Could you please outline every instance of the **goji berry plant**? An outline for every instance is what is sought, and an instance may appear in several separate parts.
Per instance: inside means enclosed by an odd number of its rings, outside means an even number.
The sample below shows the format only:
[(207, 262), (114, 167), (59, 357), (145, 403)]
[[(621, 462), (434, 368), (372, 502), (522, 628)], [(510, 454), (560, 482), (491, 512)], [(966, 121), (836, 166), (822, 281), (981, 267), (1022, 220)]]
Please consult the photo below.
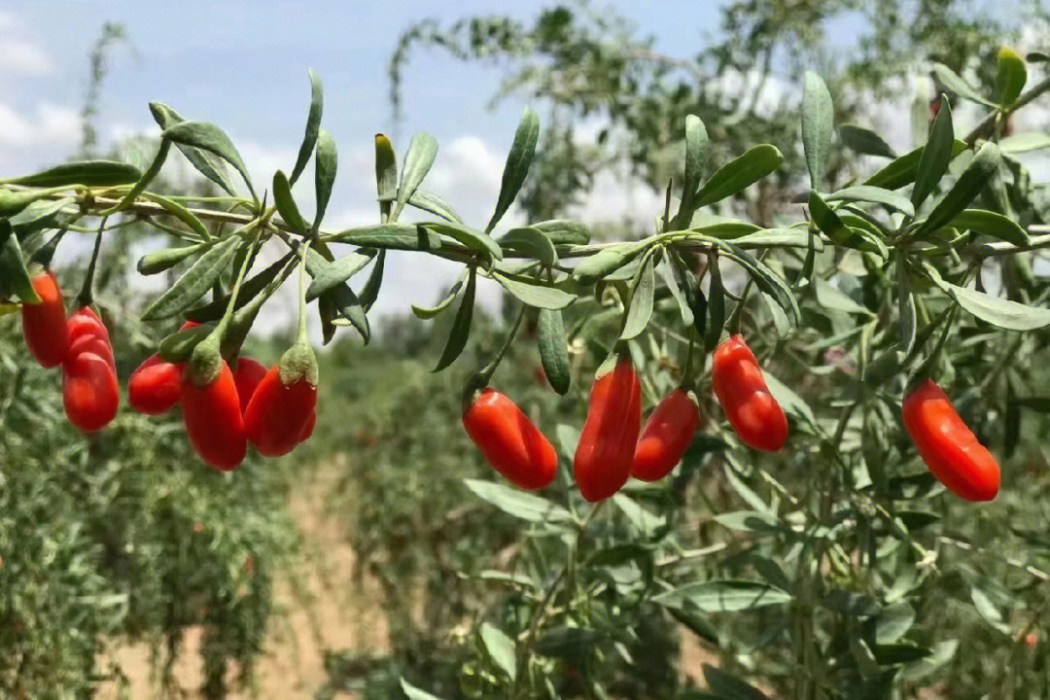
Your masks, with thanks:
[[(408, 698), (790, 697), (799, 699), (908, 697), (934, 683), (950, 698), (952, 665), (966, 665), (967, 687), (1007, 697), (1044, 697), (1050, 692), (1045, 640), (1026, 648), (1049, 603), (1046, 542), (1028, 524), (1046, 505), (1010, 496), (1031, 486), (1021, 463), (1007, 461), (1021, 443), (1021, 412), (1047, 403), (1025, 386), (1043, 375), (1013, 358), (1044, 350), (1050, 288), (1036, 263), (1050, 242), (1042, 191), (1016, 154), (1050, 146), (1041, 133), (1007, 134), (1012, 115), (1050, 91), (1050, 79), (1028, 81), (1029, 68), (1048, 59), (1003, 48), (996, 56), (994, 90), (985, 95), (943, 64), (933, 68), (943, 86), (925, 144), (899, 156), (872, 129), (835, 124), (833, 96), (817, 73), (806, 72), (796, 115), (806, 173), (778, 174), (785, 157), (773, 144), (758, 144), (713, 163), (707, 125), (695, 114), (683, 118), (682, 156), (651, 230), (632, 240), (593, 241), (586, 224), (562, 217), (519, 222), (507, 216), (529, 177), (541, 131), (537, 112), (527, 108), (516, 132), (490, 219), (470, 224), (423, 184), (439, 152), (434, 137), (415, 134), (399, 162), (387, 136), (375, 137), (376, 224), (343, 230), (323, 227), (337, 172), (337, 145), (324, 129), (322, 84), (313, 72), (305, 136), (295, 162), (262, 189), (253, 183), (236, 146), (220, 128), (154, 102), (149, 108), (162, 132), (155, 156), (144, 170), (113, 160), (79, 161), (0, 181), (0, 304), (22, 312), (25, 353), (46, 369), (61, 366), (63, 404), (72, 425), (100, 437), (118, 414), (118, 368), (107, 328), (93, 309), (94, 268), (111, 232), (132, 224), (165, 236), (170, 245), (139, 260), (143, 275), (175, 270), (175, 282), (138, 312), (143, 323), (185, 322), (136, 361), (128, 398), (142, 414), (161, 414), (180, 404), (185, 442), (210, 468), (232, 472), (253, 452), (272, 458), (294, 451), (325, 425), (325, 380), (307, 334), (307, 316), (316, 315), (326, 345), (344, 327), (368, 344), (389, 250), (436, 257), (461, 265), (460, 275), (437, 306), (412, 310), (447, 330), (433, 370), (467, 369), (446, 401), (495, 477), (464, 482), (477, 511), (424, 516), (469, 519), (493, 545), (513, 549), (504, 561), (449, 567), (455, 575), (495, 585), (480, 596), (448, 594), (449, 616), (467, 624), (423, 661), (395, 657), (379, 693), (403, 692)], [(298, 290), (296, 339), (270, 370), (240, 353), (260, 310), (286, 282)], [(72, 316), (49, 263), (68, 231), (98, 231)], [(503, 382), (521, 351), (521, 328), (535, 340), (545, 389), (570, 398), (527, 403)], [(753, 220), (734, 216), (732, 202), (774, 174), (802, 184), (801, 196)], [(677, 625), (705, 640), (723, 665), (702, 667), (707, 691), (694, 690), (673, 668)], [(153, 189), (165, 161), (177, 149), (222, 195), (181, 195)], [(493, 331), (474, 311), (479, 277), (496, 282), (507, 294), (510, 322)], [(987, 110), (971, 131), (956, 131), (949, 92)], [(990, 638), (1002, 665), (967, 666), (968, 645)], [(969, 540), (989, 523), (1003, 523), (1015, 507), (1026, 517), (977, 547)], [(312, 161), (314, 211), (305, 216), (294, 191)], [(828, 174), (832, 155), (846, 147), (870, 159)], [(1029, 544), (1024, 559), (1001, 555), (994, 546), (1017, 539)], [(436, 436), (412, 466), (423, 471), (444, 447)], [(940, 637), (946, 613), (975, 636)], [(492, 507), (510, 519), (485, 529)], [(421, 412), (418, 395), (401, 420)], [(478, 325), (487, 342), (470, 346)], [(369, 270), (356, 291), (348, 281)]]

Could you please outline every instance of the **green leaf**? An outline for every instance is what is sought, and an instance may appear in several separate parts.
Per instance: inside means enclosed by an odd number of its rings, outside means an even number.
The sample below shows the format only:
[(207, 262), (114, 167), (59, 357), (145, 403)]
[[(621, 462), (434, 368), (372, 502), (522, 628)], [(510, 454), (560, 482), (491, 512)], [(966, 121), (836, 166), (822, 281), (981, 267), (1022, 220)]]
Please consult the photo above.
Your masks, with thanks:
[[(389, 138), (385, 134), (379, 133), (374, 136), (375, 150), (375, 172), (377, 187), (377, 193), (381, 207), (381, 212), (385, 218), (390, 212), (390, 204), (397, 196), (397, 167), (396, 154)], [(424, 194), (418, 190), (409, 198), (408, 203), (418, 207), (417, 201)]]
[(574, 277), (579, 283), (587, 285), (591, 284), (628, 264), (646, 249), (648, 244), (644, 242), (617, 244), (613, 247), (606, 248), (593, 255), (582, 260), (575, 268), (573, 272)]
[(18, 298), (27, 303), (36, 304), (41, 301), (34, 288), (25, 263), (17, 237), (12, 234), (10, 222), (4, 218), (0, 218), (0, 279)]
[(613, 502), (620, 510), (634, 529), (646, 539), (651, 539), (663, 524), (663, 519), (654, 515), (625, 494), (621, 492), (613, 495)]
[(526, 305), (538, 308), (555, 310), (564, 308), (575, 300), (576, 296), (556, 287), (552, 284), (535, 278), (519, 276), (496, 272), (493, 276), (509, 293)]
[(234, 167), (241, 175), (253, 198), (255, 194), (247, 168), (236, 148), (225, 132), (215, 125), (207, 122), (183, 121), (168, 127), (164, 130), (162, 137), (176, 144), (196, 148), (213, 154), (224, 160)]
[(915, 211), (913, 204), (909, 198), (898, 192), (877, 187), (860, 185), (841, 189), (824, 197), (825, 201), (865, 202), (879, 204), (900, 212), (910, 217), (914, 217)]
[(364, 286), (363, 286), (359, 297), (366, 310), (370, 310), (377, 299), (383, 278), (385, 264), (386, 250), (380, 250), (376, 256), (375, 263)]
[(313, 70), (309, 70), (308, 74), (311, 85), (311, 99), (305, 131), (291, 175), (288, 179), (289, 185), (293, 185), (304, 170), (317, 142), (323, 110), (323, 88), (319, 77)]
[(694, 209), (693, 201), (702, 178), (704, 166), (706, 162), (709, 148), (709, 138), (703, 122), (696, 115), (686, 115), (685, 160), (682, 188), (682, 198), (676, 219), (680, 220), (688, 215)]
[(1006, 154), (1015, 154), (1050, 148), (1050, 134), (1043, 132), (1027, 132), (1016, 134), (1003, 138), (999, 143), (1000, 150)]
[(315, 166), (316, 213), (313, 223), (314, 231), (319, 228), (330, 200), (337, 172), (338, 159), (335, 141), (325, 129), (319, 129), (316, 143)]
[(1000, 50), (997, 57), (997, 73), (993, 92), (995, 101), (1003, 108), (1010, 108), (1020, 95), (1025, 85), (1027, 78), (1027, 69), (1024, 61), (1012, 48), (1004, 46)]
[(830, 153), (833, 124), (833, 102), (825, 83), (817, 74), (807, 71), (804, 78), (804, 86), (802, 106), (802, 137), (805, 155), (813, 189), (817, 189), (822, 181)]
[(190, 246), (177, 248), (168, 248), (148, 253), (138, 260), (137, 269), (140, 274), (146, 276), (157, 274), (169, 269), (180, 262), (197, 253), (204, 248), (204, 243)]
[(770, 700), (767, 696), (752, 686), (708, 664), (702, 664), (705, 680), (708, 686), (721, 700)]
[(964, 309), (976, 317), (1000, 328), (1023, 331), (1032, 330), (1050, 325), (1050, 309), (1029, 306), (1010, 300), (992, 296), (978, 291), (953, 285), (939, 278), (933, 281)]
[(799, 394), (779, 380), (776, 376), (764, 371), (763, 376), (770, 392), (774, 398), (782, 407), (786, 414), (800, 422), (812, 425), (817, 425), (817, 420), (812, 410)]
[(333, 235), (328, 240), (333, 242), (350, 244), (368, 248), (381, 248), (414, 251), (436, 251), (442, 248), (442, 241), (439, 236), (426, 230), (423, 226), (415, 224), (388, 223), (347, 230)]
[(175, 283), (143, 311), (141, 317), (143, 321), (154, 321), (172, 317), (183, 311), (210, 289), (229, 266), (240, 247), (242, 240), (240, 236), (232, 234), (212, 244)]
[(879, 614), (876, 621), (876, 645), (886, 645), (895, 643), (911, 629), (915, 620), (915, 610), (907, 603), (902, 602), (884, 608)]
[(146, 188), (159, 174), (170, 150), (171, 142), (165, 138), (162, 138), (157, 151), (150, 166), (135, 184), (116, 205), (102, 213), (107, 215), (119, 212), (131, 205)]
[(319, 296), (340, 284), (344, 283), (354, 275), (365, 267), (372, 261), (374, 254), (369, 254), (358, 252), (353, 252), (331, 262), (325, 261), (323, 265), (319, 265), (310, 285), (306, 292), (306, 301), (311, 302)]
[(797, 326), (800, 321), (800, 312), (794, 294), (785, 280), (774, 272), (767, 266), (731, 244), (724, 242), (720, 244), (724, 255), (741, 265), (750, 275), (759, 289), (770, 295), (787, 314), (793, 323)]
[(210, 241), (212, 237), (210, 232), (199, 218), (188, 209), (181, 204), (175, 201), (154, 193), (148, 192), (143, 192), (142, 196), (147, 199), (154, 202), (162, 207), (165, 211), (185, 224), (188, 228), (199, 236), (205, 242)]
[(448, 221), (462, 224), (463, 220), (448, 203), (436, 195), (417, 189), (409, 199), (408, 204), (413, 207), (440, 217)]
[(158, 346), (158, 353), (166, 362), (183, 362), (187, 360), (198, 344), (211, 334), (213, 328), (209, 326), (198, 326), (193, 328), (179, 331), (163, 339)]
[(565, 395), (570, 387), (571, 379), (566, 335), (561, 310), (541, 309), (539, 313), (538, 324), (538, 344), (542, 365), (549, 384), (559, 395)]
[(419, 318), (424, 320), (428, 320), (433, 318), (440, 314), (444, 309), (448, 308), (455, 299), (464, 282), (459, 279), (453, 286), (445, 297), (434, 307), (423, 307), (415, 305), (411, 306), (414, 315)]
[[(294, 264), (293, 258), (294, 254), (289, 253), (254, 275), (244, 280), (237, 295), (237, 299), (233, 304), (234, 311), (238, 310), (255, 300), (260, 303), (256, 298), (266, 290), (282, 271), (288, 270), (290, 264)], [(221, 296), (202, 306), (196, 307), (186, 312), (185, 319), (201, 323), (217, 321), (222, 317), (232, 298), (232, 293)]]
[(816, 300), (819, 305), (829, 310), (860, 314), (871, 316), (872, 312), (863, 306), (859, 304), (833, 284), (821, 279), (815, 279), (813, 285)]
[(948, 227), (960, 230), (968, 230), (993, 237), (1010, 243), (1016, 246), (1023, 247), (1030, 243), (1029, 235), (1017, 222), (999, 213), (978, 209), (965, 209), (947, 223)]
[(501, 188), (495, 210), (485, 230), (487, 234), (491, 232), (513, 202), (526, 178), (534, 158), (540, 129), (538, 116), (534, 110), (527, 107), (517, 128), (514, 140), (507, 159), (502, 178)]
[(436, 696), (418, 689), (411, 685), (401, 677), (400, 681), (401, 689), (408, 700), (443, 700)]
[[(358, 331), (366, 343), (370, 340), (370, 325), (363, 305), (357, 296), (347, 284), (341, 283), (319, 296), (319, 311), (322, 315), (322, 321), (324, 326), (325, 315), (330, 310), (334, 310), (353, 325)], [(330, 262), (331, 255), (323, 245), (315, 241), (307, 252), (306, 269), (311, 278), (321, 274), (326, 268), (326, 263)], [(323, 253), (315, 249), (318, 245), (322, 246)], [(335, 332), (333, 327), (329, 332)]]
[(558, 258), (554, 245), (548, 237), (541, 231), (532, 227), (513, 228), (499, 239), (498, 243), (503, 250), (515, 250), (536, 259), (546, 266), (552, 266), (557, 262)]
[(602, 636), (596, 631), (591, 629), (575, 627), (561, 627), (552, 629), (539, 637), (535, 645), (536, 652), (540, 655), (557, 658), (580, 659), (590, 654)]
[(6, 184), (15, 184), (33, 187), (61, 187), (79, 185), (90, 187), (116, 186), (134, 183), (143, 176), (139, 169), (127, 163), (105, 160), (92, 160), (66, 163), (33, 174), (2, 180)]
[(716, 259), (712, 258), (710, 266), (710, 283), (707, 301), (707, 315), (708, 319), (704, 341), (705, 352), (710, 353), (716, 348), (721, 337), (725, 321), (725, 295), (719, 266)]
[(19, 237), (23, 240), (28, 233), (44, 228), (51, 228), (56, 222), (50, 218), (65, 208), (75, 204), (76, 200), (74, 197), (65, 197), (57, 200), (38, 200), (31, 203), (15, 215), (8, 217), (12, 228)]
[(961, 212), (980, 194), (997, 170), (1002, 158), (996, 144), (988, 142), (983, 145), (952, 187), (935, 206), (925, 221), (917, 227), (916, 236), (935, 230), (945, 225)]
[[(236, 189), (223, 160), (210, 152), (179, 143), (178, 148), (197, 171), (216, 184), (231, 196), (237, 196)], [(183, 117), (166, 105), (154, 102), (149, 105), (150, 110), (157, 124), (164, 130), (174, 125), (185, 121)]]
[(655, 290), (654, 267), (654, 257), (650, 255), (643, 263), (633, 283), (626, 318), (620, 336), (621, 340), (629, 340), (636, 337), (643, 332), (652, 316)]
[(583, 223), (571, 220), (549, 220), (533, 224), (529, 227), (538, 230), (545, 235), (556, 245), (583, 245), (588, 243), (591, 237), (588, 229)]
[(916, 173), (915, 185), (910, 199), (917, 209), (935, 189), (937, 184), (947, 170), (952, 157), (954, 138), (953, 123), (950, 105), (946, 97), (942, 94), (938, 113), (932, 125), (928, 139), (922, 153)]
[(692, 308), (678, 281), (679, 272), (674, 268), (673, 253), (669, 252), (662, 262), (656, 266), (656, 270), (663, 280), (679, 308), (683, 325), (690, 326), (694, 323)]
[(451, 222), (423, 222), (418, 225), (425, 229), (450, 237), (473, 251), (483, 256), (486, 261), (500, 260), (504, 257), (501, 248), (489, 235), (476, 230), (464, 225)]
[(872, 652), (875, 660), (880, 666), (895, 665), (910, 663), (929, 657), (934, 652), (930, 648), (908, 643), (896, 643), (892, 644), (877, 644), (872, 647)]
[(309, 231), (309, 225), (302, 216), (291, 192), (291, 183), (282, 171), (278, 170), (273, 177), (273, 190), (274, 200), (278, 213), (291, 230), (297, 233), (303, 234)]
[(555, 522), (566, 523), (572, 522), (573, 518), (568, 510), (540, 496), (529, 493), (494, 482), (474, 479), (465, 479), (464, 483), (469, 490), (482, 499), (511, 516), (533, 523)]
[(810, 214), (814, 223), (832, 242), (838, 246), (860, 250), (877, 254), (884, 258), (888, 255), (885, 245), (875, 236), (864, 230), (848, 227), (838, 215), (825, 202), (815, 191), (811, 191), (809, 199)]
[(506, 673), (511, 680), (515, 680), (517, 672), (515, 644), (513, 640), (497, 628), (487, 623), (482, 623), (479, 629), (479, 636), (487, 654), (494, 664)]
[(474, 307), (476, 284), (476, 271), (471, 268), (466, 288), (444, 349), (434, 372), (443, 370), (455, 361), (463, 351), (469, 336)]
[(690, 584), (658, 595), (653, 598), (654, 603), (665, 605), (677, 605), (684, 601), (692, 603), (701, 612), (711, 613), (722, 612), (738, 612), (770, 606), (786, 604), (792, 600), (791, 594), (765, 583), (745, 580), (717, 580)]
[(960, 76), (945, 65), (938, 63), (933, 63), (933, 72), (936, 77), (943, 85), (947, 90), (956, 94), (965, 99), (991, 107), (997, 106), (993, 102), (983, 97), (976, 89), (971, 86)]
[(891, 147), (877, 134), (873, 131), (856, 125), (844, 125), (839, 127), (839, 135), (843, 144), (858, 154), (889, 158), (893, 159), (897, 157)]
[(975, 584), (970, 590), (971, 598), (977, 611), (980, 615), (988, 624), (1001, 633), (1008, 635), (1010, 634), (1010, 628), (1004, 621), (1002, 614), (992, 601), (989, 594)]
[(395, 205), (392, 217), (396, 218), (427, 175), (433, 164), (437, 155), (438, 147), (436, 140), (428, 134), (420, 132), (414, 136), (407, 151), (396, 196)]
[(800, 227), (763, 229), (732, 239), (733, 244), (742, 249), (783, 248), (797, 248), (808, 249), (812, 243), (817, 251), (822, 251), (824, 247), (823, 241), (818, 238), (812, 238), (809, 229)]
[[(898, 189), (915, 181), (920, 161), (923, 156), (924, 148), (921, 147), (899, 157), (868, 178), (863, 184), (893, 190)], [(953, 142), (952, 153), (953, 158), (967, 148), (965, 142), (957, 139)]]
[(697, 194), (694, 205), (696, 208), (703, 207), (741, 192), (755, 182), (775, 171), (784, 159), (778, 148), (767, 144), (752, 147), (742, 155), (725, 165), (713, 174)]

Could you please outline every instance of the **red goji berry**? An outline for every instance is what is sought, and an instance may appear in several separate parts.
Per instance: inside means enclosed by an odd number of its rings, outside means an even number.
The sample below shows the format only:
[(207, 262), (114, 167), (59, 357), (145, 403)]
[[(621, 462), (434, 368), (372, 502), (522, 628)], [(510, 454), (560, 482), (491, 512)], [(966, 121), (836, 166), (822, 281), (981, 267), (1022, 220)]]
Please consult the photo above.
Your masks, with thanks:
[(184, 423), (189, 440), (197, 453), (205, 462), (222, 471), (232, 470), (243, 461), (247, 450), (247, 443), (236, 385), (228, 364), (223, 360), (218, 376), (209, 383), (198, 386), (187, 371), (183, 373), (180, 398)]
[(41, 367), (50, 368), (60, 365), (67, 357), (68, 343), (66, 313), (61, 290), (52, 271), (47, 271), (33, 278), (32, 285), (41, 302), (37, 304), (23, 304), (21, 312), (23, 333), (27, 347)]
[(156, 415), (165, 413), (174, 407), (179, 401), (181, 393), (182, 363), (170, 363), (157, 355), (152, 355), (133, 372), (128, 383), (128, 403), (136, 410), (145, 414)]
[(787, 440), (788, 425), (785, 413), (770, 392), (756, 358), (741, 336), (734, 335), (722, 343), (713, 353), (712, 382), (716, 396), (731, 425), (744, 443), (756, 449), (772, 452), (779, 450)]
[(601, 501), (614, 495), (630, 477), (641, 421), (640, 383), (631, 361), (623, 356), (616, 364), (614, 369), (596, 378), (591, 389), (588, 412), (574, 458), (574, 476), (582, 496), (589, 502)]
[(247, 357), (239, 357), (233, 372), (243, 414), (246, 410), (249, 402), (267, 372), (267, 368), (255, 359)]
[(673, 470), (690, 444), (700, 424), (700, 412), (696, 401), (689, 391), (680, 388), (669, 393), (653, 411), (642, 430), (635, 451), (631, 476), (644, 481), (656, 481), (663, 478)]
[(63, 396), (65, 411), (70, 421), (75, 427), (84, 432), (94, 432), (103, 428), (115, 417), (119, 404), (119, 387), (115, 371), (107, 359), (89, 351), (67, 359), (63, 367)]
[(946, 394), (931, 379), (927, 379), (907, 395), (902, 406), (903, 422), (921, 457), (931, 472), (948, 490), (968, 501), (988, 501), (994, 499), (999, 490), (1001, 478), (999, 465), (991, 454), (977, 439), (955, 410)]
[(280, 456), (288, 453), (299, 443), (299, 439), (316, 408), (317, 396), (317, 387), (303, 376), (287, 385), (282, 382), (279, 366), (273, 366), (265, 375), (252, 396), (244, 413), (245, 428), (248, 438), (260, 453), (266, 456)]
[(111, 342), (108, 331), (100, 317), (90, 307), (84, 306), (71, 315), (66, 325), (70, 343), (74, 342), (81, 334), (89, 334), (103, 338), (107, 343)]
[(303, 428), (298, 439), (299, 443), (302, 443), (308, 440), (312, 435), (316, 425), (317, 419), (316, 409), (315, 411), (311, 412), (310, 416)]
[(548, 439), (511, 399), (499, 392), (486, 387), (476, 397), (462, 415), (462, 422), (466, 431), (491, 466), (504, 477), (520, 488), (527, 490), (536, 490), (548, 487), (556, 475), (558, 463), (557, 453)]

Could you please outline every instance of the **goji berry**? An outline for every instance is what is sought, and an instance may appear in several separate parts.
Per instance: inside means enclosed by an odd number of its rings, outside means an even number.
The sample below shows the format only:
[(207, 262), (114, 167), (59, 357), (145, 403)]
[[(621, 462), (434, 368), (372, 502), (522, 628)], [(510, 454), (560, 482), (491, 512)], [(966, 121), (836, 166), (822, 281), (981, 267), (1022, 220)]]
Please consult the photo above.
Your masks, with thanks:
[(273, 366), (265, 375), (252, 396), (244, 413), (244, 423), (248, 438), (260, 453), (266, 456), (279, 456), (289, 453), (299, 442), (304, 430), (316, 408), (317, 396), (317, 387), (302, 376), (286, 385), (282, 380), (279, 366)]
[(60, 365), (67, 357), (68, 343), (66, 313), (61, 290), (54, 275), (50, 270), (33, 277), (32, 286), (41, 301), (37, 304), (23, 304), (21, 312), (23, 333), (27, 347), (41, 367), (50, 368)]
[(63, 400), (66, 413), (71, 423), (81, 431), (90, 433), (102, 429), (115, 417), (119, 404), (119, 387), (115, 371), (107, 359), (89, 351), (67, 359), (63, 367)]
[(477, 396), (463, 413), (462, 422), (466, 431), (491, 466), (504, 477), (520, 488), (528, 490), (536, 490), (548, 487), (556, 475), (558, 463), (557, 453), (548, 439), (510, 398), (486, 386)]
[(740, 335), (733, 335), (719, 346), (713, 354), (712, 381), (716, 396), (731, 425), (744, 443), (756, 449), (772, 452), (779, 450), (787, 440), (788, 425), (785, 413), (770, 392), (756, 358)]
[(700, 424), (700, 411), (695, 399), (687, 390), (680, 388), (668, 394), (654, 410), (643, 428), (635, 449), (632, 476), (643, 481), (655, 481), (663, 478), (673, 470), (690, 444)]
[(249, 402), (267, 372), (267, 368), (255, 359), (247, 357), (239, 357), (233, 372), (243, 413), (246, 411)]
[(907, 395), (902, 405), (903, 422), (921, 457), (931, 472), (948, 490), (968, 501), (988, 501), (994, 499), (999, 490), (1001, 477), (999, 466), (995, 459), (963, 421), (942, 389), (930, 379), (926, 380)]
[(188, 372), (183, 373), (180, 398), (184, 423), (189, 440), (197, 453), (205, 462), (222, 471), (232, 470), (243, 461), (247, 450), (247, 442), (237, 389), (230, 368), (223, 360), (218, 375), (210, 382), (198, 386)]
[(625, 356), (617, 361), (615, 368), (597, 377), (592, 385), (587, 416), (574, 458), (574, 476), (582, 496), (589, 502), (601, 501), (614, 495), (630, 477), (641, 421), (640, 383), (631, 361)]

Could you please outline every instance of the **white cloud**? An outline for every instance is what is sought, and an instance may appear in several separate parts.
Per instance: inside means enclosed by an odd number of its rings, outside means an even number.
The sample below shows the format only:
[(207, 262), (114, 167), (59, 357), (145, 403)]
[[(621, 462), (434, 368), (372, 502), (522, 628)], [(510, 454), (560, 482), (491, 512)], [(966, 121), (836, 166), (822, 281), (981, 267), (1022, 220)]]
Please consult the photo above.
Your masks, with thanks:
[(25, 39), (0, 36), (0, 73), (8, 77), (38, 77), (52, 74), (55, 69), (55, 61), (49, 53), (37, 44)]
[(31, 114), (21, 114), (9, 105), (0, 103), (0, 148), (26, 148), (44, 145), (51, 147), (66, 147), (79, 142), (81, 127), (80, 117), (77, 110), (67, 106), (44, 103), (37, 105)]

